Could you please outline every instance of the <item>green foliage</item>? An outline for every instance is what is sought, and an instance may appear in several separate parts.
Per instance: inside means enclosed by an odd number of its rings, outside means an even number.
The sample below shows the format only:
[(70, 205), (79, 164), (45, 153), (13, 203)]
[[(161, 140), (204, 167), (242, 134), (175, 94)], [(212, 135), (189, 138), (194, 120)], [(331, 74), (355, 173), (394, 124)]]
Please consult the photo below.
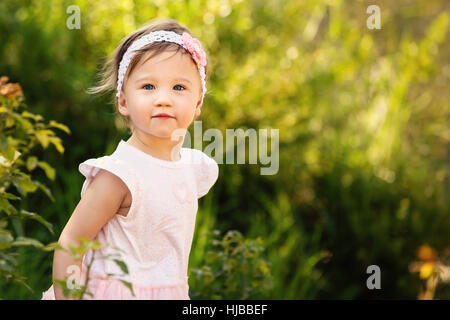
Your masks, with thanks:
[[(9, 222), (21, 223), (25, 220), (35, 220), (47, 228), (49, 232), (53, 233), (53, 226), (37, 213), (16, 207), (11, 201), (21, 200), (29, 194), (41, 189), (53, 202), (54, 200), (49, 189), (40, 181), (32, 179), (29, 173), (39, 166), (44, 170), (48, 178), (53, 180), (55, 176), (54, 169), (47, 163), (32, 155), (32, 150), (39, 142), (46, 150), (49, 142), (53, 143), (62, 154), (64, 150), (60, 140), (49, 127), (57, 127), (71, 133), (65, 126), (54, 121), (48, 124), (42, 123), (43, 117), (26, 111), (22, 90), (19, 84), (8, 83), (8, 77), (4, 76), (0, 78), (0, 277), (3, 281), (19, 283), (32, 290), (25, 282), (25, 278), (14, 271), (17, 265), (17, 255), (14, 251), (16, 247), (31, 246), (48, 252), (51, 248), (42, 244), (38, 239), (22, 236), (14, 236), (13, 232), (9, 227)], [(21, 197), (10, 192), (13, 186), (20, 193)]]
[(221, 238), (219, 230), (214, 230), (211, 235), (206, 235), (210, 241), (210, 248), (206, 251), (205, 260), (201, 268), (192, 268), (191, 273), (194, 279), (189, 294), (192, 299), (263, 299), (268, 297), (273, 281), (270, 271), (270, 263), (265, 260), (262, 255), (264, 250), (262, 238), (252, 239), (245, 239), (239, 231), (235, 230), (230, 230)]
[(91, 273), (90, 273), (92, 265), (95, 260), (95, 255), (96, 251), (101, 250), (105, 251), (109, 247), (113, 249), (115, 253), (102, 255), (102, 259), (106, 261), (111, 260), (115, 262), (120, 267), (122, 274), (107, 273), (107, 278), (112, 279), (119, 276), (119, 281), (123, 283), (131, 292), (134, 297), (135, 294), (131, 283), (120, 278), (120, 276), (126, 275), (129, 273), (128, 268), (125, 262), (116, 258), (120, 257), (120, 252), (124, 252), (119, 248), (108, 245), (105, 245), (95, 240), (91, 241), (83, 237), (80, 237), (81, 244), (79, 246), (69, 245), (69, 249), (62, 248), (57, 242), (49, 244), (55, 250), (61, 250), (69, 253), (75, 261), (80, 261), (85, 254), (91, 249), (92, 255), (87, 264), (86, 272), (83, 283), (81, 285), (81, 270), (78, 270), (79, 274), (75, 275), (80, 279), (74, 279), (76, 283), (70, 282), (69, 276), (62, 280), (53, 279), (53, 284), (62, 288), (65, 297), (71, 299), (80, 300), (84, 299), (86, 294), (92, 297), (95, 295), (89, 290), (89, 282), (91, 279)]
[[(249, 232), (249, 236), (258, 235), (264, 239), (264, 245), (268, 254), (268, 259), (271, 263), (271, 273), (276, 280), (270, 296), (271, 299), (310, 299), (318, 295), (327, 286), (323, 273), (318, 266), (330, 260), (333, 254), (320, 244), (323, 232), (319, 224), (310, 229), (300, 221), (296, 221), (296, 213), (288, 196), (280, 192), (274, 198), (261, 197), (257, 200), (264, 206), (264, 211), (257, 214)], [(297, 268), (287, 268), (286, 265), (293, 262), (297, 264)], [(292, 232), (293, 228), (297, 232)]]
[[(368, 1), (199, 0), (195, 1), (136, 1), (95, 2), (55, 0), (47, 1), (6, 0), (0, 2), (0, 69), (22, 83), (34, 112), (71, 125), (72, 133), (63, 144), (71, 146), (71, 153), (62, 159), (48, 155), (58, 174), (52, 189), (56, 201), (50, 206), (33, 194), (20, 200), (52, 221), (57, 236), (78, 201), (83, 178), (76, 169), (83, 160), (111, 153), (119, 139), (127, 137), (111, 106), (111, 96), (90, 97), (84, 91), (94, 83), (98, 69), (122, 38), (154, 17), (171, 17), (190, 27), (209, 53), (211, 76), (201, 116), (204, 128), (274, 128), (280, 131), (280, 171), (274, 176), (259, 176), (259, 165), (220, 165), (219, 179), (209, 195), (200, 200), (196, 231), (237, 229), (250, 238), (262, 237), (273, 277), (273, 299), (311, 299), (320, 298), (368, 299), (379, 298), (412, 299), (419, 297), (421, 277), (409, 270), (410, 262), (417, 260), (416, 249), (428, 243), (441, 259), (449, 249), (449, 151), (450, 130), (448, 125), (450, 78), (448, 33), (450, 28), (447, 2), (438, 0), (397, 2), (380, 0), (381, 30), (369, 30), (366, 26)], [(32, 260), (17, 255), (18, 266), (36, 288), (45, 288), (51, 279), (51, 258), (39, 251)], [(191, 252), (191, 263), (200, 270), (205, 265), (206, 237), (196, 236)], [(368, 291), (365, 285), (367, 265), (379, 264), (382, 274), (382, 290)], [(81, 12), (81, 29), (66, 29), (67, 5), (78, 4)], [(18, 287), (9, 287), (2, 294), (12, 298), (41, 298)], [(450, 297), (449, 282), (439, 281), (433, 298), (446, 299)], [(28, 237), (54, 241), (39, 228), (28, 228)], [(34, 188), (27, 178), (18, 175), (16, 184), (26, 189)], [(23, 161), (29, 168), (38, 167), (36, 158)], [(38, 134), (39, 143), (52, 142)], [(9, 160), (16, 149), (10, 149)]]

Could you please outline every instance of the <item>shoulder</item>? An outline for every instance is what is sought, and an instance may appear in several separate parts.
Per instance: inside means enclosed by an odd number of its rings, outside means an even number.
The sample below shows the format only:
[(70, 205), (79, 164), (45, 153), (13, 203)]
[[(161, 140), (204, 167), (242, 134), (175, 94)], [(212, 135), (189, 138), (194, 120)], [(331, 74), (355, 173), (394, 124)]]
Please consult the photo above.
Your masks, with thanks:
[(121, 194), (125, 195), (129, 189), (131, 190), (135, 185), (135, 176), (124, 161), (115, 158), (111, 156), (102, 156), (104, 157), (88, 159), (79, 165), (79, 170), (86, 178), (81, 194), (83, 194), (92, 184), (95, 189), (99, 189), (108, 190), (108, 193), (112, 193), (116, 197)]
[(217, 167), (217, 162), (211, 157), (206, 154), (202, 151), (197, 149), (185, 148), (183, 149), (185, 149), (191, 164), (213, 166)]
[(132, 171), (129, 164), (123, 160), (113, 156), (104, 156), (102, 157), (89, 159), (79, 164), (79, 171), (87, 178), (92, 178), (102, 169), (118, 176), (131, 175)]
[(199, 150), (195, 149), (191, 149), (193, 165), (197, 183), (197, 195), (199, 198), (205, 195), (214, 184), (218, 178), (219, 170), (217, 162), (211, 157)]
[(94, 179), (92, 181), (87, 188), (86, 192), (90, 191), (96, 193), (102, 193), (106, 195), (109, 199), (116, 198), (120, 198), (125, 197), (128, 189), (126, 185), (122, 179), (117, 175), (107, 170), (100, 168)]
[(82, 235), (88, 239), (93, 239), (105, 224), (116, 215), (127, 193), (126, 186), (117, 174), (118, 170), (111, 165), (95, 161), (99, 159), (89, 159), (80, 165), (81, 171), (86, 177), (81, 194), (81, 199), (75, 209), (60, 237), (74, 239)]

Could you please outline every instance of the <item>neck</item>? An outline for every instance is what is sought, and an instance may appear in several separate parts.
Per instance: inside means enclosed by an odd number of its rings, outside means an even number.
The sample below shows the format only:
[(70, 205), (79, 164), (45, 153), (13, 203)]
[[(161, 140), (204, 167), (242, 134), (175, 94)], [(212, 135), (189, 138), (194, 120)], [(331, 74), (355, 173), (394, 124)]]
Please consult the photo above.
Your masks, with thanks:
[(170, 138), (161, 138), (150, 135), (147, 135), (134, 131), (131, 137), (126, 142), (136, 147), (142, 151), (156, 158), (167, 161), (178, 161), (180, 158), (180, 152), (183, 140), (182, 136), (178, 141), (174, 141)]

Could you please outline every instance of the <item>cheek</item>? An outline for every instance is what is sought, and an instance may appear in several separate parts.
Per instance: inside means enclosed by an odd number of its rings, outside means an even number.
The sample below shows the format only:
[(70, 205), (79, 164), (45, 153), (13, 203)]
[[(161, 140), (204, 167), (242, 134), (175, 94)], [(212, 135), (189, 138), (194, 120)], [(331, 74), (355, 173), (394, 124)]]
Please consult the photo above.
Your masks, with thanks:
[(148, 96), (146, 99), (145, 95), (141, 94), (140, 94), (136, 92), (133, 97), (132, 99), (132, 103), (138, 106), (139, 106), (147, 102), (148, 98)]
[(195, 109), (193, 108), (189, 108), (189, 110), (187, 110), (184, 112), (182, 117), (183, 125), (190, 125), (194, 119), (195, 117)]
[(129, 103), (130, 103), (132, 109), (136, 112), (140, 113), (144, 112), (149, 109), (149, 103), (148, 99), (141, 95), (135, 95), (131, 100)]

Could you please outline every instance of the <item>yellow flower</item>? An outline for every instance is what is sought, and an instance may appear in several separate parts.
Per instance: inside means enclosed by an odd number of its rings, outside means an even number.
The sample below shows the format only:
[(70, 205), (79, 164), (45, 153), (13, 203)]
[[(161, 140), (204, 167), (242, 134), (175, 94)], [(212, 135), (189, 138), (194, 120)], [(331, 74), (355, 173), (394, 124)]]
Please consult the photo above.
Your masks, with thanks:
[(429, 278), (432, 274), (434, 270), (434, 263), (430, 262), (426, 262), (421, 266), (420, 273), (420, 277), (421, 279), (425, 279)]

